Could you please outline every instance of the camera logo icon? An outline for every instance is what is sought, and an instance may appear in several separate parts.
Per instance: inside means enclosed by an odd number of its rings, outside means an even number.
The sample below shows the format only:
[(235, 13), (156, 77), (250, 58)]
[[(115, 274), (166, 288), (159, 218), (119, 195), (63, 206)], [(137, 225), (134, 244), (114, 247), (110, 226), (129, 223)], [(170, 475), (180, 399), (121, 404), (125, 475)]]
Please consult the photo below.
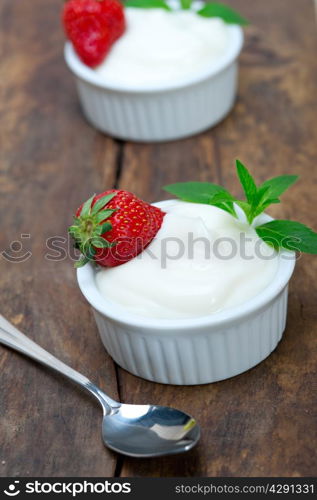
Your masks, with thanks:
[(19, 484), (20, 481), (16, 480), (8, 486), (7, 490), (4, 490), (4, 494), (11, 497), (17, 496), (20, 492), (20, 490), (18, 490), (16, 485)]

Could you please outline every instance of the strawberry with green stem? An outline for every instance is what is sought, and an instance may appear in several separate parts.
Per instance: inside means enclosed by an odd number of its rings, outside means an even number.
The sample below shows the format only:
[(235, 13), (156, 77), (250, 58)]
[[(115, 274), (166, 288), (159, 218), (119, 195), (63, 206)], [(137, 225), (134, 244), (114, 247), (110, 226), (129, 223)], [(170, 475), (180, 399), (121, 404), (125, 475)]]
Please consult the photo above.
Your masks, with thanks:
[(112, 267), (123, 264), (135, 257), (146, 248), (156, 235), (162, 224), (164, 212), (160, 209), (143, 201), (130, 192), (119, 190), (109, 190), (98, 195), (93, 196), (79, 207), (74, 218), (74, 222), (69, 231), (75, 242), (75, 247), (81, 251), (82, 255), (81, 259), (74, 266), (79, 267), (92, 260), (104, 267)]

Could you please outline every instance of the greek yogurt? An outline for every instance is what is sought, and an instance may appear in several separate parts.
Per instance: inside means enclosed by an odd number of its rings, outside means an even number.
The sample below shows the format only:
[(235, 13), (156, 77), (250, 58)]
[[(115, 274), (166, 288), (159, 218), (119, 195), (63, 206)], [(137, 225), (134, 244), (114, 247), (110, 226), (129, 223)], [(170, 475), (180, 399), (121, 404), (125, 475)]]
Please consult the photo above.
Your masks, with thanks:
[(260, 293), (274, 279), (278, 266), (278, 254), (258, 237), (253, 227), (222, 210), (213, 206), (175, 201), (171, 201), (163, 208), (166, 213), (161, 228), (152, 242), (139, 256), (118, 267), (98, 270), (95, 278), (98, 289), (104, 298), (121, 305), (128, 311), (138, 315), (160, 319), (173, 319), (203, 316), (242, 304)]
[(198, 15), (192, 10), (184, 10), (166, 11), (162, 9), (149, 9), (125, 8), (127, 28), (123, 36), (117, 40), (102, 64), (94, 70), (106, 83), (118, 85), (128, 83), (133, 86), (170, 83), (171, 79), (176, 80), (191, 76), (204, 69), (208, 69), (218, 59), (224, 54), (230, 43), (230, 26), (218, 18), (206, 18)]

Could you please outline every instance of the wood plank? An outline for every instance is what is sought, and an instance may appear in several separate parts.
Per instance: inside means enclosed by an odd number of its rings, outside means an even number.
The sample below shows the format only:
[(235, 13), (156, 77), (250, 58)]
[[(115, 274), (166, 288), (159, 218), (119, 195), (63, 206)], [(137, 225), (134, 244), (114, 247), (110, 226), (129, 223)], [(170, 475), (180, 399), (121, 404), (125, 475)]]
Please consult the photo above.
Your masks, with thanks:
[[(316, 134), (316, 69), (315, 46), (316, 38), (313, 5), (310, 0), (282, 0), (255, 2), (251, 0), (232, 0), (228, 3), (237, 8), (253, 22), (247, 30), (247, 40), (241, 60), (240, 88), (237, 104), (231, 116), (213, 130), (194, 138), (169, 144), (145, 145), (128, 144), (125, 149), (124, 165), (120, 186), (132, 190), (152, 201), (164, 197), (159, 188), (166, 183), (189, 180), (208, 180), (222, 182), (236, 193), (240, 192), (233, 168), (233, 161), (237, 156), (250, 167), (259, 180), (284, 173), (299, 173), (302, 179), (284, 198), (284, 203), (270, 212), (276, 215), (297, 219), (316, 226), (315, 214), (317, 141)], [(196, 449), (184, 456), (147, 460), (124, 459), (121, 476), (313, 476), (316, 466), (316, 457), (312, 436), (314, 425), (314, 402), (311, 395), (314, 373), (314, 356), (316, 345), (316, 316), (314, 300), (316, 288), (313, 278), (317, 261), (306, 255), (299, 260), (295, 276), (291, 285), (288, 325), (283, 341), (269, 358), (250, 371), (232, 379), (214, 384), (196, 387), (163, 386), (142, 380), (120, 369), (119, 374), (121, 399), (127, 401), (172, 405), (193, 413), (202, 425), (202, 441)], [(300, 16), (294, 14), (300, 6)]]
[[(5, 0), (1, 3), (3, 87), (0, 108), (2, 128), (0, 187), (0, 208), (1, 218), (0, 249), (8, 249), (11, 241), (20, 240), (21, 233), (31, 234), (30, 238), (22, 240), (24, 249), (32, 252), (32, 257), (21, 263), (12, 263), (0, 257), (1, 313), (46, 348), (76, 369), (80, 370), (112, 395), (117, 398), (114, 364), (103, 349), (91, 313), (77, 286), (71, 260), (67, 258), (60, 261), (46, 260), (46, 239), (55, 235), (67, 237), (66, 229), (71, 221), (71, 210), (102, 185), (112, 185), (115, 179), (118, 148), (116, 143), (93, 130), (81, 116), (73, 82), (62, 58), (63, 37), (59, 24), (59, 4), (52, 0), (46, 0), (44, 9), (42, 0), (32, 0), (32, 9), (28, 2)], [(90, 397), (63, 379), (11, 352), (0, 347), (0, 476), (110, 476), (115, 472), (116, 456), (104, 448), (101, 438), (101, 411)], [(17, 257), (24, 252), (16, 252)]]

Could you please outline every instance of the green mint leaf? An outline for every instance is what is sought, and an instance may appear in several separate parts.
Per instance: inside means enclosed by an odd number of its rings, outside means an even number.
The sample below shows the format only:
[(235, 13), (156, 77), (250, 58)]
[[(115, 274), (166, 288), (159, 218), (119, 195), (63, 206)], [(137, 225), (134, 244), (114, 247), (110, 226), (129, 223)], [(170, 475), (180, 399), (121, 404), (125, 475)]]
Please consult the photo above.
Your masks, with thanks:
[(251, 204), (251, 207), (248, 218), (249, 222), (251, 223), (256, 216), (258, 214), (262, 212), (262, 205), (265, 201), (267, 192), (269, 188), (267, 187), (263, 187), (258, 189), (255, 195)]
[(237, 214), (236, 213), (232, 202), (226, 202), (221, 203), (215, 202), (211, 204), (227, 212), (231, 215), (237, 218)]
[(253, 205), (254, 203), (255, 198), (257, 194), (257, 188), (253, 178), (245, 166), (238, 160), (236, 160), (236, 166), (237, 172), (240, 182), (242, 186), (247, 200), (250, 205)]
[(166, 191), (174, 195), (184, 201), (196, 203), (209, 204), (214, 196), (218, 193), (223, 193), (227, 191), (224, 188), (218, 185), (206, 182), (186, 182), (182, 183), (177, 183), (168, 185), (162, 188)]
[(265, 241), (276, 248), (282, 247), (289, 250), (317, 254), (317, 233), (308, 227), (298, 222), (286, 220), (274, 220), (256, 227), (255, 229), (258, 235)]
[(244, 201), (237, 200), (236, 203), (244, 212), (247, 218), (248, 221), (250, 217), (251, 208), (250, 204)]
[(217, 193), (211, 198), (210, 203), (211, 204), (226, 202), (231, 202), (236, 201), (236, 198), (231, 195), (228, 191), (225, 190)]
[(233, 204), (236, 200), (236, 198), (232, 196), (229, 192), (225, 191), (217, 193), (213, 196), (209, 203), (209, 204), (217, 207), (229, 213), (235, 217), (237, 217)]
[(170, 6), (163, 0), (127, 0), (124, 2), (124, 6), (127, 7), (142, 8), (149, 9), (154, 8), (158, 8), (170, 11), (172, 10)]
[(182, 10), (186, 10), (190, 9), (192, 2), (192, 0), (180, 0)]
[(254, 218), (262, 213), (266, 208), (272, 204), (276, 204), (280, 203), (280, 200), (278, 199), (268, 199), (264, 202), (253, 211), (253, 214)]
[(262, 205), (267, 198), (267, 193), (269, 189), (268, 185), (267, 187), (260, 187), (257, 191), (254, 197), (252, 205), (256, 208), (257, 207)]
[(235, 217), (237, 217), (234, 209), (233, 202), (237, 200), (229, 192), (219, 185), (205, 182), (186, 182), (184, 183), (178, 183), (165, 186), (163, 189), (184, 201), (213, 205), (229, 213)]
[(104, 208), (105, 206), (117, 193), (113, 193), (106, 195), (99, 199), (97, 201), (94, 205), (91, 211), (92, 214), (97, 214), (100, 210)]
[(82, 207), (80, 214), (81, 216), (85, 215), (89, 215), (91, 212), (91, 205), (93, 200), (95, 196), (95, 194), (85, 202)]
[(201, 9), (197, 11), (197, 14), (204, 17), (219, 17), (225, 22), (230, 24), (247, 25), (249, 24), (248, 20), (244, 18), (236, 11), (224, 4), (216, 2), (212, 2), (207, 4)]
[(281, 203), (280, 199), (276, 198), (274, 199), (269, 199), (265, 201), (265, 204), (277, 204)]
[(270, 198), (277, 198), (281, 195), (293, 184), (298, 180), (298, 176), (294, 175), (285, 175), (281, 176), (275, 177), (264, 182), (260, 187), (261, 188), (269, 187), (267, 193)]

